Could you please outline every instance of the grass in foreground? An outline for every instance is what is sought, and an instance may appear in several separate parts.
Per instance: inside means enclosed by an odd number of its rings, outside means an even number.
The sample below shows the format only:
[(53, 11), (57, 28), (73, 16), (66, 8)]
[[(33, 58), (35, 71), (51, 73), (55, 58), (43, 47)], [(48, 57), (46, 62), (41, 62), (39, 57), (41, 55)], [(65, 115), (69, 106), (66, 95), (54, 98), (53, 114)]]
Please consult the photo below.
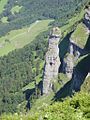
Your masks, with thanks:
[[(62, 102), (56, 102), (51, 105), (45, 105), (41, 108), (35, 111), (31, 111), (26, 114), (20, 113), (22, 114), (19, 114), (15, 113), (14, 115), (10, 114), (7, 115), (5, 114), (1, 116), (1, 120), (90, 120), (90, 94), (85, 92), (86, 93), (82, 92), (79, 92), (81, 93), (78, 93), (74, 96), (71, 98), (68, 97), (67, 99)], [(41, 104), (40, 105), (41, 107)]]

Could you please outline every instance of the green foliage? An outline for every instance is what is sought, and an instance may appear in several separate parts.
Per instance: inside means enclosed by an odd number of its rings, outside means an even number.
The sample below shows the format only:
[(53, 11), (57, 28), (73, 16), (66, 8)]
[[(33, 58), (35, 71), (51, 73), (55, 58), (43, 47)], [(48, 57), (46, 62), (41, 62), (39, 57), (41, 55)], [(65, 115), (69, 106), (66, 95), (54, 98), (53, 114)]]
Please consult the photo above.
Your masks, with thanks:
[[(43, 20), (41, 21), (37, 21), (29, 26), (18, 30), (14, 30), (10, 32), (4, 36), (0, 38), (0, 47), (1, 45), (0, 50), (0, 56), (2, 56), (6, 55), (13, 50), (21, 48), (33, 41), (37, 35), (38, 36), (41, 32), (48, 30), (46, 29), (49, 29), (50, 26), (47, 25), (53, 20)], [(10, 42), (8, 43), (7, 44), (6, 39), (9, 39)]]
[(9, 115), (3, 115), (2, 114), (1, 119), (8, 120), (19, 120), (21, 118), (23, 120), (39, 120), (37, 119), (46, 120), (89, 120), (90, 118), (90, 94), (82, 92), (81, 92), (79, 93), (78, 93), (74, 96), (72, 98), (68, 98), (62, 102), (58, 102), (51, 104), (53, 105), (48, 105), (41, 107), (43, 108), (38, 109), (38, 111), (34, 112), (36, 111), (32, 111), (28, 113), (25, 115), (21, 113), (21, 115), (17, 114), (11, 115), (7, 114)]
[(8, 21), (8, 17), (2, 17), (1, 21), (3, 22), (1, 23), (8, 23), (7, 19)]
[[(12, 113), (17, 111), (17, 108), (18, 104), (19, 104), (27, 99), (21, 90), (30, 83), (31, 83), (31, 86), (37, 79), (37, 85), (41, 79), (42, 80), (43, 69), (44, 65), (42, 62), (43, 62), (45, 53), (47, 49), (47, 40), (48, 32), (43, 32), (45, 33), (42, 33), (38, 36), (36, 38), (32, 43), (23, 48), (19, 50), (14, 51), (8, 54), (8, 56), (1, 57), (0, 60), (0, 103), (2, 107), (0, 107), (0, 114), (4, 112), (12, 112)], [(31, 88), (29, 85), (29, 89), (32, 89), (32, 85)], [(42, 74), (41, 75), (41, 76), (38, 75)], [(6, 99), (9, 98), (8, 100)], [(4, 108), (3, 106), (4, 104)], [(35, 86), (34, 87), (35, 89)], [(29, 100), (29, 97), (28, 98)]]
[[(21, 49), (13, 51), (6, 56), (0, 57), (0, 114), (5, 113), (17, 113), (13, 115), (5, 115), (1, 116), (1, 119), (11, 120), (13, 119), (17, 120), (21, 119), (26, 120), (30, 119), (33, 120), (43, 119), (50, 120), (71, 120), (77, 120), (81, 119), (82, 120), (86, 120), (90, 116), (88, 107), (89, 108), (90, 99), (89, 94), (85, 93), (81, 93), (76, 95), (75, 97), (66, 99), (65, 101), (56, 103), (50, 106), (46, 104), (39, 109), (37, 109), (38, 111), (39, 112), (35, 112), (36, 108), (37, 108), (42, 104), (40, 103), (51, 103), (51, 99), (53, 95), (49, 96), (44, 96), (36, 101), (35, 100), (38, 95), (36, 96), (40, 91), (39, 91), (38, 87), (37, 87), (42, 78), (44, 64), (43, 66), (44, 57), (47, 49), (47, 40), (48, 32), (46, 32), (40, 33), (43, 31), (48, 29), (48, 26), (46, 21), (45, 24), (44, 23), (40, 24), (38, 22), (39, 26), (39, 27), (35, 25), (35, 27), (33, 28), (35, 33), (31, 32), (33, 31), (28, 31), (33, 33), (32, 35), (33, 38), (32, 41), (35, 37), (35, 40), (31, 42), (29, 38), (28, 40), (27, 38), (27, 45), (30, 41), (31, 43), (30, 44)], [(63, 24), (67, 25), (61, 29), (63, 30), (66, 34), (65, 29), (69, 27), (71, 28), (73, 24), (72, 25), (74, 19), (74, 23), (78, 22), (76, 21), (77, 17), (76, 17), (70, 21), (68, 21), (68, 17), (69, 19), (74, 13), (79, 12), (81, 8), (88, 0), (67, 0), (63, 1), (57, 0), (58, 1), (54, 0), (52, 2), (49, 0), (19, 0), (17, 1), (9, 0), (3, 12), (0, 16), (0, 18), (7, 17), (8, 19), (7, 18), (8, 23), (2, 23), (1, 21), (0, 28), (0, 36), (7, 34), (6, 36), (2, 38), (1, 37), (2, 42), (4, 38), (6, 46), (1, 52), (4, 53), (7, 51), (13, 50), (16, 48), (20, 48), (24, 46), (26, 43), (27, 32), (24, 36), (13, 39), (15, 40), (10, 40), (9, 37), (11, 38), (19, 33), (23, 32), (23, 25), (24, 26), (28, 26), (32, 23), (38, 20), (46, 19), (50, 18), (55, 19), (54, 25), (57, 26), (57, 25), (62, 26)], [(32, 113), (30, 114), (25, 114), (27, 115), (21, 113), (21, 115), (17, 114), (18, 110), (19, 107), (19, 110), (21, 105), (26, 105), (29, 101), (30, 103), (30, 95), (35, 107), (32, 109)], [(67, 78), (63, 75), (65, 74), (60, 74), (61, 78), (57, 81), (62, 83), (63, 79), (66, 84)], [(11, 13), (12, 10), (14, 6), (22, 6), (22, 7), (18, 13), (15, 9), (17, 8), (14, 8), (14, 14)], [(86, 63), (87, 60), (90, 61), (90, 58), (85, 58), (85, 61), (79, 64), (79, 66)], [(58, 90), (59, 86), (56, 82), (55, 85), (55, 92)], [(18, 45), (15, 43), (17, 43), (22, 46), (18, 46), (15, 47), (12, 43), (12, 41), (16, 45)], [(38, 28), (42, 27), (43, 26), (41, 25), (46, 25), (43, 30)], [(63, 45), (65, 43), (68, 47), (68, 42), (63, 41)], [(14, 32), (10, 30), (14, 30), (16, 29), (20, 29), (20, 31), (18, 30), (13, 33)], [(78, 20), (81, 20), (83, 12)], [(72, 24), (66, 24), (68, 22), (67, 21)], [(63, 56), (66, 54), (64, 53), (61, 55)], [(62, 51), (67, 49), (63, 48)], [(20, 108), (24, 109), (23, 106)], [(50, 21), (47, 20), (49, 24)], [(61, 44), (60, 48), (63, 46)], [(86, 70), (88, 69), (84, 66)], [(29, 30), (27, 29), (29, 28), (25, 29), (24, 30)], [(33, 34), (34, 34), (36, 35), (34, 37)], [(24, 90), (25, 96), (23, 93)], [(82, 67), (79, 68), (82, 69)], [(38, 31), (36, 30), (39, 29)], [(32, 94), (31, 92), (32, 89)]]
[(73, 34), (72, 33), (71, 38), (80, 48), (84, 48), (86, 44), (89, 34), (88, 34), (86, 26), (82, 23), (80, 23), (77, 27)]
[[(29, 0), (31, 1), (27, 0), (28, 1), (24, 0), (20, 0), (16, 1), (9, 0), (6, 6), (5, 5), (5, 10), (3, 12), (0, 16), (0, 18), (4, 17), (8, 17), (8, 22), (10, 23), (4, 24), (6, 23), (1, 23), (0, 26), (0, 36), (4, 35), (10, 31), (14, 29), (18, 29), (23, 27), (24, 26), (29, 25), (37, 20), (48, 19), (48, 18), (53, 19), (55, 19), (54, 26), (61, 26), (67, 23), (68, 19), (72, 17), (73, 15), (74, 14), (78, 12), (89, 0), (67, 0), (69, 1), (65, 0), (64, 1), (58, 0), (45, 0), (47, 1), (43, 0)], [(16, 10), (18, 8), (14, 6), (22, 6), (22, 7), (18, 13)], [(14, 9), (14, 12), (15, 10), (14, 14), (13, 15), (11, 11)]]
[(62, 81), (64, 85), (68, 80), (69, 82), (69, 79), (66, 74), (62, 73), (59, 73), (58, 81), (62, 83)]
[(0, 0), (0, 15), (4, 10), (4, 8), (8, 1), (9, 0)]
[(11, 10), (12, 14), (19, 13), (21, 8), (23, 7), (21, 6), (15, 5), (17, 6), (14, 6)]

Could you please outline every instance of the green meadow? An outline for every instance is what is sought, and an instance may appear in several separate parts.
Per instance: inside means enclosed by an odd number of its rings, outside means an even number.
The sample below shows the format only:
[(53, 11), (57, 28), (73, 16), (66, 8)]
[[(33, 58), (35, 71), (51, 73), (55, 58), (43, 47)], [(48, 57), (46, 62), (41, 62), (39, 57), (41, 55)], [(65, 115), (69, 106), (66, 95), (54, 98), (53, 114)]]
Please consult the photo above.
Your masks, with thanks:
[(72, 33), (71, 39), (76, 43), (82, 48), (84, 48), (85, 45), (87, 41), (89, 34), (87, 31), (88, 31), (86, 27), (83, 23), (80, 23), (77, 27), (73, 34)]
[(35, 39), (35, 37), (41, 33), (41, 32), (45, 31), (50, 27), (49, 24), (51, 21), (54, 21), (52, 20), (40, 20), (42, 21), (37, 21), (32, 24), (31, 25), (18, 30), (14, 30), (9, 32), (9, 33), (4, 36), (0, 38), (0, 56), (7, 55), (10, 51), (21, 48), (28, 44)]
[(0, 12), (1, 14), (4, 9), (4, 6), (7, 4), (8, 0), (0, 0)]

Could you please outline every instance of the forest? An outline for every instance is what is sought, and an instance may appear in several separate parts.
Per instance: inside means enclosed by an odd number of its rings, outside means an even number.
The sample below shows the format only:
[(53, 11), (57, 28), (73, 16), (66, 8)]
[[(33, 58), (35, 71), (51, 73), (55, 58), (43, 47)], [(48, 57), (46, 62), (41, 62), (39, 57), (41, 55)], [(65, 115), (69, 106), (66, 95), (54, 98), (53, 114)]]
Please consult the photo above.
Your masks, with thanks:
[[(51, 23), (55, 26), (61, 26), (67, 24), (68, 19), (72, 17), (73, 15), (74, 14), (80, 11), (81, 8), (86, 4), (88, 0), (67, 0), (69, 1), (65, 0), (64, 1), (60, 0), (37, 0), (39, 1), (33, 0), (19, 0), (17, 1), (9, 0), (7, 4), (4, 9), (4, 11), (0, 14), (0, 18), (4, 17), (8, 17), (7, 18), (8, 23), (2, 23), (2, 20), (0, 23), (0, 36), (2, 36), (9, 32), (10, 31), (14, 29), (18, 29), (24, 27), (22, 26), (27, 26), (32, 23), (36, 21), (36, 20), (49, 19), (47, 18), (51, 19), (55, 19), (55, 22), (53, 23)], [(20, 6), (22, 7), (18, 13), (16, 11), (13, 15), (11, 11), (11, 9), (15, 6)]]
[[(16, 112), (17, 110), (16, 108), (18, 104), (26, 100), (25, 95), (26, 94), (23, 94), (22, 88), (29, 84), (31, 82), (35, 81), (35, 77), (39, 75), (41, 73), (42, 75), (43, 71), (43, 64), (41, 65), (41, 64), (43, 60), (44, 60), (44, 56), (47, 49), (47, 40), (48, 32), (43, 32), (45, 33), (42, 33), (38, 36), (36, 38), (32, 43), (19, 50), (14, 51), (8, 54), (8, 56), (1, 57), (0, 60), (0, 107), (0, 115), (3, 112)], [(40, 64), (41, 66), (40, 68)], [(42, 78), (41, 79), (42, 81)]]

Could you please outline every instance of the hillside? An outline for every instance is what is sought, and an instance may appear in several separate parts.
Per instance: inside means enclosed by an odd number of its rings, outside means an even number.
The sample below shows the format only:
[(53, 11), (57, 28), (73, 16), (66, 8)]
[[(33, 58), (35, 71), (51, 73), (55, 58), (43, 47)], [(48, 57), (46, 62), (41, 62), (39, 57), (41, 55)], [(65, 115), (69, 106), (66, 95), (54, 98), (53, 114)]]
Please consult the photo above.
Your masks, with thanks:
[(37, 111), (28, 113), (25, 115), (26, 114), (21, 115), (23, 114), (18, 114), (10, 115), (12, 114), (6, 115), (1, 116), (1, 119), (10, 120), (14, 119), (15, 120), (19, 119), (26, 120), (24, 119), (29, 120), (36, 120), (40, 119), (45, 120), (71, 120), (69, 119), (74, 120), (89, 120), (90, 118), (90, 94), (84, 93), (77, 93), (73, 98), (69, 98), (62, 102), (56, 102), (49, 106), (48, 106), (44, 104), (42, 108), (41, 108)]
[(35, 22), (37, 20), (47, 19), (51, 18), (49, 19), (53, 19), (57, 20), (53, 23), (56, 25), (61, 26), (67, 23), (67, 20), (72, 17), (75, 12), (77, 13), (88, 1), (89, 0), (82, 0), (82, 1), (80, 0), (76, 2), (75, 0), (71, 1), (73, 0), (70, 0), (66, 1), (68, 0), (61, 1), (63, 0), (59, 0), (55, 1), (57, 0), (50, 1), (52, 0), (47, 1), (49, 0), (43, 1), (45, 0), (37, 0), (39, 1), (33, 0), (35, 1), (31, 0), (29, 1), (18, 0), (16, 1), (8, 0), (7, 4), (4, 7), (4, 9), (0, 16), (1, 19), (3, 18), (4, 16), (5, 21), (9, 21), (4, 23), (2, 20), (1, 20), (0, 29), (0, 36), (4, 35), (10, 31), (13, 30), (22, 28), (24, 26), (30, 25), (30, 24)]
[(86, 3), (89, 1), (83, 0), (67, 0), (62, 1), (60, 0), (37, 0), (19, 0), (15, 1), (9, 0), (2, 3), (2, 10), (0, 16), (1, 19), (0, 24), (0, 119), (3, 120), (21, 120), (39, 120), (37, 119), (44, 120), (90, 120), (90, 96), (90, 87), (89, 89), (90, 81), (90, 13), (90, 3)]
[(47, 28), (48, 30), (50, 26), (48, 24), (52, 21), (54, 20), (40, 20), (42, 21), (37, 21), (29, 26), (30, 27), (23, 27), (22, 29), (14, 30), (11, 31), (4, 36), (0, 38), (0, 56), (2, 56), (6, 55), (10, 52), (16, 49), (22, 48), (26, 45), (33, 41), (35, 38), (37, 36), (41, 33), (39, 32), (43, 32), (47, 30)]
[[(59, 26), (61, 27), (62, 26), (67, 23), (73, 25), (71, 24), (75, 24), (71, 22), (75, 20), (75, 21), (79, 21), (82, 17), (83, 13), (84, 14), (82, 10), (81, 15), (82, 16), (79, 16), (75, 18), (69, 23), (68, 19), (74, 17), (73, 14), (76, 14), (76, 17), (78, 12), (80, 12), (84, 4), (86, 4), (88, 0), (79, 1), (75, 2), (75, 0), (71, 1), (72, 0), (68, 0), (68, 3), (66, 0), (62, 2), (60, 0), (58, 1), (53, 0), (51, 5), (51, 1), (41, 1), (41, 0), (36, 2), (34, 1), (26, 1), (18, 0), (20, 1), (4, 0), (6, 1), (1, 0), (1, 6), (3, 7), (0, 7), (2, 11), (1, 12), (0, 17), (1, 21), (0, 26), (0, 56), (6, 55), (11, 51), (24, 46), (29, 43), (31, 43), (28, 41), (31, 41), (41, 32), (43, 32), (44, 25), (45, 25), (47, 26), (49, 22), (48, 20), (50, 19), (50, 25)], [(40, 26), (38, 22), (37, 25), (33, 27), (36, 28), (38, 28), (38, 32), (39, 31), (39, 27), (38, 27), (39, 25), (41, 29), (39, 33), (36, 32), (33, 34), (34, 29), (32, 27), (33, 31), (29, 31), (32, 32), (32, 35), (27, 32), (31, 25), (32, 26), (35, 22), (35, 25), (37, 21), (42, 21)], [(20, 36), (21, 37), (16, 37), (16, 36), (17, 32), (21, 34)], [(46, 23), (44, 24), (42, 20), (46, 20)], [(23, 34), (21, 33), (25, 32), (27, 33)], [(69, 6), (69, 2), (70, 4), (72, 6)], [(30, 37), (32, 40), (29, 40)], [(73, 9), (68, 9), (71, 8)], [(12, 38), (14, 38), (15, 36), (15, 39)], [(38, 13), (37, 11), (38, 9)], [(65, 28), (64, 30), (66, 30)], [(18, 44), (17, 42), (18, 40)], [(55, 21), (52, 21), (53, 20)], [(67, 26), (68, 28), (68, 25)], [(34, 36), (35, 34), (35, 37)]]

